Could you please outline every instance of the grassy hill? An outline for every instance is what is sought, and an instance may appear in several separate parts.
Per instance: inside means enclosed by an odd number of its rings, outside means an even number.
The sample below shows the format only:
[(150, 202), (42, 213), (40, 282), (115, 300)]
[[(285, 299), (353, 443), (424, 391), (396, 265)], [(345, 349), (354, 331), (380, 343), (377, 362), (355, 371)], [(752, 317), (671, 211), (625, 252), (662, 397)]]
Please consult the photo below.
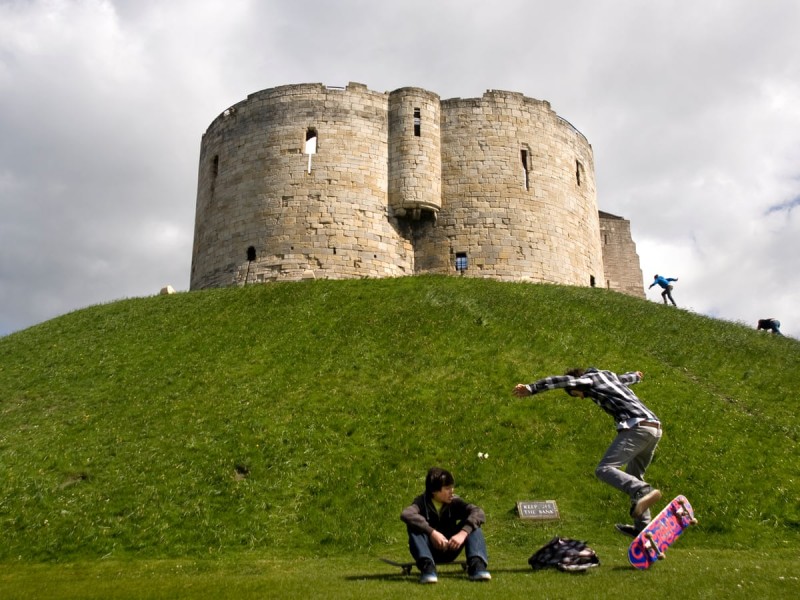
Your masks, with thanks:
[[(612, 523), (626, 519), (627, 501), (594, 478), (593, 469), (614, 434), (612, 421), (593, 404), (553, 392), (522, 400), (511, 397), (512, 385), (584, 365), (646, 374), (635, 391), (664, 422), (665, 434), (647, 478), (669, 495), (687, 494), (701, 521), (685, 547), (797, 548), (800, 541), (800, 462), (797, 449), (800, 343), (604, 290), (441, 277), (400, 279), (276, 284), (125, 300), (81, 310), (0, 339), (0, 561), (82, 560), (103, 557), (200, 557), (264, 551), (283, 556), (342, 556), (353, 553), (405, 556), (405, 532), (398, 513), (421, 489), (428, 466), (443, 465), (455, 472), (458, 493), (486, 508), (490, 550), (531, 552), (556, 533), (601, 543), (617, 542)], [(513, 513), (517, 500), (557, 500), (562, 520), (544, 525), (521, 522)]]

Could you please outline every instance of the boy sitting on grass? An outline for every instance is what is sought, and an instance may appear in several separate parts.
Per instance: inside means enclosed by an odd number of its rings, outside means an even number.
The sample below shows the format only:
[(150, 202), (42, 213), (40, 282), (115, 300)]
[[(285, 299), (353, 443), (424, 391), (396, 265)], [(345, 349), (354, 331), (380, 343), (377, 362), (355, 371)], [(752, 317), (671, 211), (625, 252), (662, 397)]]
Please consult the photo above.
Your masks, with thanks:
[(469, 580), (474, 581), (487, 581), (492, 578), (487, 569), (488, 563), (486, 544), (481, 526), (485, 521), (485, 513), (480, 507), (469, 503), (454, 494), (454, 477), (445, 469), (434, 467), (427, 472), (425, 493), (415, 498), (412, 504), (403, 510), (401, 518), (407, 525), (410, 552), (421, 573), (420, 584), (437, 583), (436, 563), (452, 563), (465, 547)]

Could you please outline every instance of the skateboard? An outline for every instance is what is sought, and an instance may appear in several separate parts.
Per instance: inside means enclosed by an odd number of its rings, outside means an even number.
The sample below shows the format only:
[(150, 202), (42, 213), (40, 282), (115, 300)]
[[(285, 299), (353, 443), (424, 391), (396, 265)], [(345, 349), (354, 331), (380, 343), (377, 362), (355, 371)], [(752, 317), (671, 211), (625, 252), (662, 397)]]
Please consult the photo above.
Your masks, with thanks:
[(665, 558), (665, 552), (689, 526), (697, 523), (692, 506), (685, 496), (679, 495), (668, 504), (634, 540), (629, 547), (628, 557), (631, 565), (639, 569), (647, 569), (658, 560)]
[[(412, 570), (415, 566), (415, 562), (400, 562), (381, 557), (380, 560), (395, 567), (399, 567), (403, 575), (410, 575)], [(461, 566), (462, 570), (467, 571), (467, 563), (463, 560), (446, 563), (442, 563), (448, 565), (456, 565)], [(440, 564), (436, 564), (437, 568), (441, 566)]]

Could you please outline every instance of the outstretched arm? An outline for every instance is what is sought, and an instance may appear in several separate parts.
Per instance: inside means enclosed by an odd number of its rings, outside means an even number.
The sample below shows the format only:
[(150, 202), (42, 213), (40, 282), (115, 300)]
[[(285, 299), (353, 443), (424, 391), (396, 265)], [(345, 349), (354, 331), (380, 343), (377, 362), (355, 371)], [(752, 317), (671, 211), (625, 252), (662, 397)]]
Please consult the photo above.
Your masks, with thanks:
[(552, 376), (544, 378), (530, 384), (517, 384), (511, 392), (518, 397), (523, 397), (554, 389), (571, 388), (576, 388), (580, 386), (588, 386), (592, 384), (591, 378), (578, 378), (568, 375), (561, 376)]
[(640, 382), (643, 378), (643, 374), (640, 370), (635, 372), (629, 372), (622, 374), (618, 376), (619, 380), (625, 385), (629, 386), (636, 383)]

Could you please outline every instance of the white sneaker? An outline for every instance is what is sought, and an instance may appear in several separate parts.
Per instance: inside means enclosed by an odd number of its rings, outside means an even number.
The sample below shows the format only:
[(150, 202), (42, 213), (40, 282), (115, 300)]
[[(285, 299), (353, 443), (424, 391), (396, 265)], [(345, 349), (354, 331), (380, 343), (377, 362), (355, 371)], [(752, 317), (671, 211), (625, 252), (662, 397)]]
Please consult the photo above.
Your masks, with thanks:
[(433, 584), (438, 582), (438, 577), (436, 572), (425, 572), (427, 573), (422, 573), (419, 579), (419, 584)]
[(638, 493), (634, 498), (634, 504), (631, 510), (631, 515), (634, 519), (638, 519), (643, 514), (662, 497), (662, 493), (657, 489), (650, 488), (640, 495)]

